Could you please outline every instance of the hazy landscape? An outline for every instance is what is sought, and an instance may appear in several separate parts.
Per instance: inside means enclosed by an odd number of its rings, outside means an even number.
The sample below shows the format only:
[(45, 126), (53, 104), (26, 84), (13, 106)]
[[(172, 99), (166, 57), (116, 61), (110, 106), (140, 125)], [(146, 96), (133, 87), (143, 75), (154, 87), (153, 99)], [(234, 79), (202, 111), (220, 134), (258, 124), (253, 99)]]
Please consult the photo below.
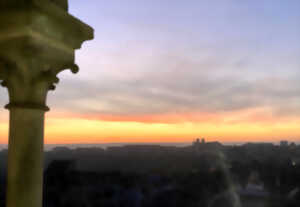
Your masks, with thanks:
[[(295, 207), (300, 205), (300, 145), (283, 141), (276, 145), (269, 143), (250, 143), (239, 145), (223, 145), (217, 142), (205, 142), (205, 140), (197, 140), (189, 145), (180, 147), (154, 144), (146, 144), (117, 146), (112, 146), (104, 148), (94, 147), (85, 148), (81, 147), (71, 149), (67, 147), (57, 147), (45, 153), (44, 188), (44, 206), (55, 207), (75, 206), (82, 207), (117, 207), (121, 206), (132, 207), (207, 207), (233, 207), (240, 206), (251, 207), (255, 206), (276, 207)], [(1, 163), (1, 172), (5, 171), (7, 151), (3, 149), (0, 153)], [(0, 203), (4, 205), (5, 191), (1, 190)], [(5, 175), (1, 173), (1, 183), (5, 185)]]
[(300, 26), (300, 0), (121, 0), (100, 1), (96, 0), (29, 0), (0, 0), (0, 83), (6, 90), (0, 90), (0, 104), (9, 110), (0, 112), (0, 206), (15, 207), (213, 207), (300, 207)]

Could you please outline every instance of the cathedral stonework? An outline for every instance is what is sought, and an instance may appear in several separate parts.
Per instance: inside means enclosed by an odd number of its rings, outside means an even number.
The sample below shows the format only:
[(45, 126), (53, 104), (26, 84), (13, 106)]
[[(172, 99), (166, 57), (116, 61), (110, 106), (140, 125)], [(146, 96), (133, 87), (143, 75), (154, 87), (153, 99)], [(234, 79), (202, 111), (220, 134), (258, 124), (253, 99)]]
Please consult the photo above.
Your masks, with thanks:
[(46, 103), (47, 94), (49, 90), (54, 90), (59, 80), (56, 75), (66, 69), (70, 69), (74, 73), (78, 72), (79, 68), (75, 63), (75, 50), (80, 49), (81, 45), (84, 41), (93, 39), (93, 29), (68, 13), (68, 0), (0, 0), (0, 75), (1, 85), (7, 88), (9, 96), (9, 102), (5, 107), (10, 110), (7, 189), (7, 207), (42, 207), (42, 189), (44, 120), (44, 113), (49, 109)]

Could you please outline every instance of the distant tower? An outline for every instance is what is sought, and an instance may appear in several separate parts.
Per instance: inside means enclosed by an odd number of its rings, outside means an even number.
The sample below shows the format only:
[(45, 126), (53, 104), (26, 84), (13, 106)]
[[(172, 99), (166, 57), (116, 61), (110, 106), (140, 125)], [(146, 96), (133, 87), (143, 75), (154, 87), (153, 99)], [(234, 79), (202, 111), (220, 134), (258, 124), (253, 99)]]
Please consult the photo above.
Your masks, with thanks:
[(200, 138), (197, 138), (193, 143), (193, 149), (196, 153), (200, 151), (200, 149), (202, 142), (200, 142)]
[(198, 137), (194, 142), (193, 140), (192, 146), (195, 147), (199, 145), (200, 141), (200, 139)]
[(201, 143), (204, 144), (205, 144), (205, 138), (202, 138)]

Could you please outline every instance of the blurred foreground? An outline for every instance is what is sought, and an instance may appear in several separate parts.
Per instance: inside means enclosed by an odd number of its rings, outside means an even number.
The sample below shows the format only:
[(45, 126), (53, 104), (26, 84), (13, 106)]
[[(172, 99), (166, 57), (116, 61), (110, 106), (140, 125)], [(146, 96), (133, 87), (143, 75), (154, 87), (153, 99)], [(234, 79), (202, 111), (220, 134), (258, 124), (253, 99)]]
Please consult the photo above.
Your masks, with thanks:
[[(242, 206), (247, 207), (265, 206), (270, 207), (292, 207), (300, 206), (300, 146), (283, 142), (278, 146), (266, 143), (256, 144), (247, 144), (240, 146), (225, 146), (217, 142), (204, 143), (197, 140), (193, 145), (185, 147), (171, 147), (155, 145), (135, 145), (119, 147), (110, 147), (106, 149), (96, 148), (80, 148), (71, 150), (65, 147), (59, 147), (45, 153), (44, 206), (49, 207), (149, 207), (236, 207)], [(2, 150), (0, 154), (1, 168), (1, 186), (5, 186), (5, 170), (7, 154), (7, 150)], [(5, 198), (5, 188), (1, 187), (0, 192), (0, 205), (4, 206)]]

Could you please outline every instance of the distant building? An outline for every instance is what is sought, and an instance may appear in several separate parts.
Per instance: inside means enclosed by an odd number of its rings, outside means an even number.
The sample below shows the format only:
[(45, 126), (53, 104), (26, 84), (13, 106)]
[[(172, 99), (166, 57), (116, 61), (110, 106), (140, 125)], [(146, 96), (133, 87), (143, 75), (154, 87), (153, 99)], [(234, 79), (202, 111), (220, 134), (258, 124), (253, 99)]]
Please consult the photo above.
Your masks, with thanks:
[(207, 142), (206, 143), (205, 138), (197, 138), (193, 143), (193, 145), (192, 146), (195, 152), (204, 151), (216, 151), (221, 150), (223, 149), (223, 145), (219, 142)]
[(294, 142), (290, 143), (289, 147), (290, 146), (292, 148), (296, 148), (297, 146)]
[(201, 142), (200, 143), (200, 138), (197, 138), (193, 143), (192, 147), (194, 148), (195, 152), (198, 152), (202, 144), (203, 146), (205, 143), (205, 141), (203, 137)]
[(266, 202), (269, 195), (269, 194), (270, 193), (265, 190), (263, 182), (261, 181), (259, 173), (255, 171), (252, 171), (248, 179), (248, 182), (245, 188), (238, 187), (238, 191), (242, 204), (243, 207), (254, 207), (252, 206), (258, 207), (262, 207), (266, 206)]
[(288, 142), (289, 141), (284, 140), (280, 141), (280, 147), (288, 147)]
[(108, 147), (106, 151), (109, 153), (114, 153), (126, 155), (133, 154), (144, 154), (142, 155), (149, 154), (157, 154), (167, 152), (172, 152), (177, 150), (179, 148), (175, 146), (170, 146), (152, 145), (125, 145), (123, 146), (118, 146)]
[(197, 146), (201, 144), (205, 144), (206, 142), (205, 143), (205, 138), (201, 138), (201, 142), (200, 143), (200, 138), (197, 138), (193, 143), (194, 146)]

